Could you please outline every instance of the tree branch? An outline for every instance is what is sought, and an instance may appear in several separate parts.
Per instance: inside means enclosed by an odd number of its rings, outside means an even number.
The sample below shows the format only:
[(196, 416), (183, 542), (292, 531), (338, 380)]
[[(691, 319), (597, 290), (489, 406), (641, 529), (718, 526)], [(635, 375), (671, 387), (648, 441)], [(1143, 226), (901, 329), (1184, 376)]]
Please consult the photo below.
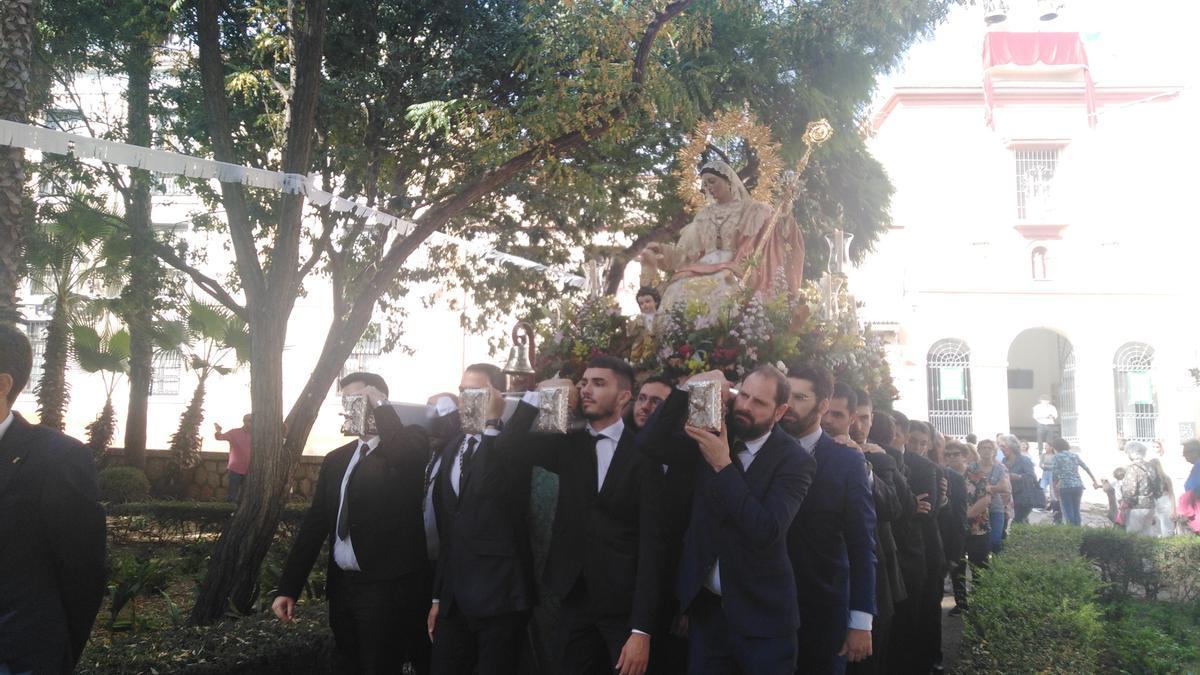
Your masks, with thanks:
[[(209, 125), (214, 158), (219, 161), (237, 163), (233, 147), (233, 136), (224, 79), (224, 66), (221, 54), (218, 0), (199, 0), (197, 14), (197, 28), (200, 76)], [(264, 299), (265, 278), (252, 232), (251, 221), (244, 188), (241, 184), (221, 183), (221, 193), (242, 284), (246, 291), (248, 304), (252, 306)]]
[(194, 283), (241, 319), (247, 322), (249, 317), (246, 307), (238, 303), (223, 287), (218, 281), (204, 274), (181, 258), (171, 247), (161, 241), (154, 239), (153, 244), (155, 254), (162, 260), (174, 268), (185, 273), (192, 279)]

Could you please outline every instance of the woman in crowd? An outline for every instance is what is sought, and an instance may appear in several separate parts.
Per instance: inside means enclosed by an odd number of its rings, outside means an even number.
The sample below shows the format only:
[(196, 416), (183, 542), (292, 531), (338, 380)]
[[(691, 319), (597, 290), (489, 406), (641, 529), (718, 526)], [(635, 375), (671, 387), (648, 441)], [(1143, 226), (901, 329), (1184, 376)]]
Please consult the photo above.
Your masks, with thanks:
[(1179, 500), (1177, 513), (1182, 525), (1195, 534), (1200, 534), (1200, 440), (1193, 439), (1185, 442), (1183, 446), (1183, 455), (1186, 461), (1192, 465), (1189, 475), (1184, 484), (1184, 491)]
[(1041, 508), (1045, 506), (1044, 495), (1038, 481), (1033, 462), (1026, 453), (1027, 443), (1022, 442), (1018, 446), (1002, 445), (1004, 456), (1004, 463), (1008, 471), (1012, 486), (1015, 511), (1014, 523), (1027, 523), (1030, 512), (1035, 508)]
[(1043, 446), (1044, 450), (1039, 462), (1042, 473), (1040, 485), (1049, 504), (1049, 508), (1052, 513), (1052, 519), (1054, 523), (1062, 523), (1062, 512), (1056, 484), (1053, 480), (1053, 467), (1055, 452), (1052, 442)]
[(1152, 471), (1157, 475), (1161, 493), (1155, 501), (1154, 507), (1157, 529), (1157, 536), (1162, 537), (1170, 537), (1175, 535), (1176, 515), (1176, 503), (1175, 492), (1173, 488), (1173, 482), (1165, 470), (1159, 457), (1155, 457), (1147, 462)]
[(961, 476), (966, 507), (963, 517), (955, 519), (962, 530), (962, 546), (953, 559), (947, 556), (950, 567), (950, 574), (956, 606), (950, 612), (956, 616), (967, 608), (966, 570), (968, 559), (977, 569), (986, 566), (989, 546), (988, 521), (987, 510), (991, 500), (987, 491), (986, 476), (978, 470), (978, 463), (974, 448), (968, 444), (952, 441), (946, 445), (944, 456), (947, 468)]
[(1095, 489), (1099, 489), (1100, 485), (1086, 464), (1065, 439), (1057, 438), (1052, 443), (1055, 452), (1052, 470), (1054, 482), (1058, 492), (1064, 519), (1069, 525), (1081, 526), (1080, 504), (1084, 485), (1079, 474), (1080, 467), (1087, 473)]
[[(997, 452), (996, 446), (991, 441), (985, 440), (978, 445), (979, 468), (984, 471), (988, 482), (987, 491), (992, 497), (988, 510), (990, 539), (989, 547), (990, 553), (998, 553), (1001, 549), (1005, 533), (1007, 504), (1011, 491), (1011, 485), (1006, 467), (995, 459)], [(1006, 434), (1001, 438), (1007, 438)]]

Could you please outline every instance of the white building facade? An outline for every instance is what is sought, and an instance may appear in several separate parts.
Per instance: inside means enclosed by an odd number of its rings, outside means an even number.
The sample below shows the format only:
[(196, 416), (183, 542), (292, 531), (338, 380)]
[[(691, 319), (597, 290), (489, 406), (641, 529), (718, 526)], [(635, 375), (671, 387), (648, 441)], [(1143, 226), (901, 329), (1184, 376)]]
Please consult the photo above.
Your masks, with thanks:
[(1195, 314), (1200, 292), (1192, 278), (1199, 241), (1194, 208), (1195, 107), (1189, 88), (1175, 85), (1106, 85), (1098, 75), (1093, 95), (1094, 115), (1089, 114), (1082, 68), (1036, 66), (996, 69), (989, 107), (980, 70), (975, 83), (922, 85), (919, 71), (893, 90), (873, 118), (872, 152), (884, 164), (896, 189), (892, 210), (894, 223), (864, 264), (851, 273), (849, 287), (862, 306), (860, 317), (889, 333), (889, 359), (900, 395), (896, 408), (959, 438), (973, 432), (981, 438), (1008, 431), (1033, 439), (1032, 407), (1042, 395), (1049, 396), (1060, 412), (1061, 435), (1082, 449), (1100, 477), (1125, 460), (1116, 452), (1118, 438), (1163, 443), (1172, 475), (1186, 475), (1178, 443), (1194, 436), (1200, 411), (1200, 391), (1189, 369), (1200, 367), (1200, 321)]

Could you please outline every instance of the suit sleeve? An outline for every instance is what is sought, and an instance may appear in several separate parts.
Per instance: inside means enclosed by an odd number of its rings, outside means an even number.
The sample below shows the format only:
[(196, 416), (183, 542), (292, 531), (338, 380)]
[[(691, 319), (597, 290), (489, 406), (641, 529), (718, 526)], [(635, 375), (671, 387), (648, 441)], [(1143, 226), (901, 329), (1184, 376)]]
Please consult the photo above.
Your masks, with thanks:
[(939, 484), (936, 466), (930, 462), (917, 462), (910, 466), (909, 485), (915, 500), (918, 495), (925, 494), (932, 507), (930, 511), (923, 513), (914, 512), (914, 519), (919, 520), (927, 520), (935, 518), (938, 510), (939, 496)]
[(881, 462), (873, 465), (875, 472), (875, 479), (872, 484), (874, 501), (877, 521), (890, 522), (898, 519), (903, 516), (904, 511), (898, 495), (896, 484), (896, 470), (893, 462)]
[(322, 463), (312, 503), (306, 512), (280, 577), (278, 595), (298, 599), (305, 582), (331, 530), (331, 520), (335, 515), (330, 512), (330, 494), (337, 491), (333, 485), (340, 477), (333, 477), (329, 468), (329, 455)]
[(730, 464), (714, 475), (702, 488), (718, 518), (732, 521), (752, 550), (766, 550), (784, 539), (797, 512), (812, 483), (816, 470), (815, 459), (796, 445), (789, 458), (782, 461), (762, 502), (751, 493), (744, 474)]
[(869, 614), (875, 614), (876, 569), (875, 538), (876, 515), (873, 493), (868, 481), (866, 458), (855, 462), (847, 477), (846, 504), (844, 533), (850, 570), (850, 586), (849, 609)]
[(536, 407), (522, 400), (518, 405), (516, 410), (503, 431), (496, 439), (495, 448), (497, 455), (508, 461), (515, 461), (523, 464), (539, 466), (553, 473), (559, 473), (564, 436), (557, 434), (538, 434), (531, 431), (539, 411)]
[(106, 587), (105, 560), (106, 536), (105, 512), (100, 503), (94, 463), (90, 453), (73, 439), (53, 465), (42, 495), (42, 508), (65, 608), (72, 658), (77, 661), (90, 634)]
[(652, 635), (660, 625), (658, 618), (662, 609), (660, 586), (664, 577), (665, 547), (661, 519), (662, 474), (654, 464), (642, 461), (638, 470), (639, 490), (639, 545), (637, 575), (633, 606), (630, 620), (631, 628)]
[(683, 425), (688, 409), (688, 393), (673, 387), (668, 397), (655, 411), (635, 439), (635, 448), (660, 464), (674, 465), (699, 461), (700, 454), (697, 443), (683, 432)]

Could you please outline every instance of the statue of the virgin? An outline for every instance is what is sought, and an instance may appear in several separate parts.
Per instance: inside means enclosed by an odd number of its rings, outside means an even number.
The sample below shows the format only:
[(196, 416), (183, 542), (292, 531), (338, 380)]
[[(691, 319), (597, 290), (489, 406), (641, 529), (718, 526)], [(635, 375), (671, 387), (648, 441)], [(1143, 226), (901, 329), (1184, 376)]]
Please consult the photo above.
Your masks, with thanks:
[[(684, 228), (676, 244), (650, 244), (642, 256), (643, 282), (658, 277), (658, 270), (668, 273), (669, 279), (662, 293), (661, 309), (668, 312), (675, 305), (701, 300), (713, 317), (727, 301), (739, 296), (744, 291), (798, 291), (801, 286), (804, 252), (803, 239), (791, 213), (791, 201), (786, 199), (779, 209), (753, 199), (736, 172), (725, 161), (715, 160), (705, 163), (699, 172), (707, 203)], [(788, 288), (775, 288), (779, 281), (786, 281)]]

